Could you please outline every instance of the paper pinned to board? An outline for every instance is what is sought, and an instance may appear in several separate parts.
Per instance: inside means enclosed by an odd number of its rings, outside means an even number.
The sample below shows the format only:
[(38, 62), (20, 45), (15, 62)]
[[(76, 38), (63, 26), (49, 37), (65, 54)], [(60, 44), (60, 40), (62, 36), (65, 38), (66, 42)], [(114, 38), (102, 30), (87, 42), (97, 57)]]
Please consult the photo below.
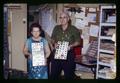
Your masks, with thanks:
[(76, 19), (75, 25), (78, 29), (82, 29), (86, 26), (84, 25), (88, 25), (88, 22), (86, 17), (82, 18), (80, 18)]
[(90, 28), (90, 33), (89, 31), (90, 36), (98, 37), (99, 26), (95, 25), (91, 25)]
[(89, 12), (96, 12), (96, 8), (89, 8)]
[(96, 14), (92, 13), (88, 13), (87, 17), (90, 23), (91, 22), (96, 22)]

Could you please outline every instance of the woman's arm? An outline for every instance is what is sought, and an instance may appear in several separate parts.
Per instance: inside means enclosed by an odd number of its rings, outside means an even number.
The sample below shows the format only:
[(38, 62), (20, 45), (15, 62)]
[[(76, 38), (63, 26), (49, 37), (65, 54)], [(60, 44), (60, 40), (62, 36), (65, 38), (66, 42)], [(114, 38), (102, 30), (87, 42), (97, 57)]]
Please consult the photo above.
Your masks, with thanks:
[(28, 49), (26, 45), (24, 45), (23, 49), (23, 53), (27, 59), (30, 55), (30, 52), (29, 54)]
[(80, 42), (76, 42), (78, 41), (74, 42), (73, 44), (69, 45), (68, 50), (69, 50), (75, 47), (76, 46), (80, 45)]
[(45, 52), (46, 58), (48, 58), (50, 54), (50, 49), (48, 44), (46, 44), (45, 47)]

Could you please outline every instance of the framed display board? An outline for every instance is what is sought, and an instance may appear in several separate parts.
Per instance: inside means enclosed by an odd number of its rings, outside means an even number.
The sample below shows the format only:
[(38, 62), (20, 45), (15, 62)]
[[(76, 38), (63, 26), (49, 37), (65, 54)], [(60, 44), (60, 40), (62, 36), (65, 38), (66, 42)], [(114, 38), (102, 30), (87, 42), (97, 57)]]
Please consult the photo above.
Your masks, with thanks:
[(90, 24), (99, 25), (99, 8), (93, 8), (87, 7), (86, 10), (86, 14), (85, 15), (88, 19), (89, 20), (88, 25), (88, 26), (92, 25)]

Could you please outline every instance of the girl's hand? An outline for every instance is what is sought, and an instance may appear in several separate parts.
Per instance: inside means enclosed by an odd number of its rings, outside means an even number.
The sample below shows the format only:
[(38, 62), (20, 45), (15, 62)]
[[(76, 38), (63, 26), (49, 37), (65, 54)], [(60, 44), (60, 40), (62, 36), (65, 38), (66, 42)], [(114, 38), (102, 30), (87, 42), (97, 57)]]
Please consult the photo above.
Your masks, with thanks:
[(25, 58), (28, 58), (32, 55), (30, 53), (26, 53), (25, 56)]

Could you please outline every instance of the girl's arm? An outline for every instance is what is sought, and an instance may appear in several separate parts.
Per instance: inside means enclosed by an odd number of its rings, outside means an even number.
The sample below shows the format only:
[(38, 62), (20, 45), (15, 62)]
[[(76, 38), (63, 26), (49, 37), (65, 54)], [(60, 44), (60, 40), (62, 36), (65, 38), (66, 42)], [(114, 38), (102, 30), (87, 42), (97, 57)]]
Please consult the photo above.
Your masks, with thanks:
[(45, 52), (46, 58), (48, 58), (50, 54), (50, 49), (48, 44), (46, 44), (45, 47)]

